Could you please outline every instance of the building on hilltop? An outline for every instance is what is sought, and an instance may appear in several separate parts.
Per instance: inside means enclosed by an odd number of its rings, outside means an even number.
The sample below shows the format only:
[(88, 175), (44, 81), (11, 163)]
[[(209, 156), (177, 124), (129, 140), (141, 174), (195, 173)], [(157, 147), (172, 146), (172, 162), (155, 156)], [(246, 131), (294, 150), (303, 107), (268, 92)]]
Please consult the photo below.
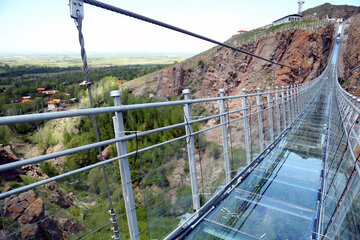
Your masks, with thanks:
[(274, 21), (272, 25), (274, 26), (285, 23), (290, 22), (296, 21), (300, 21), (302, 19), (302, 15), (297, 14), (294, 14), (286, 16)]
[(239, 29), (238, 34), (244, 34), (248, 32), (249, 31), (244, 30), (240, 30)]

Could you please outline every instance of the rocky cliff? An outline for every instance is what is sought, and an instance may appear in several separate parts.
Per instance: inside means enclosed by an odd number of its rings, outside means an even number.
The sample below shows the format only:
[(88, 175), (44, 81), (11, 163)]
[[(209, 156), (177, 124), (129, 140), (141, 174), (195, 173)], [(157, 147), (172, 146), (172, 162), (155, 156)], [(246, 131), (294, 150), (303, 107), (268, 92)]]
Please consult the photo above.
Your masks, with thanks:
[[(241, 94), (241, 89), (246, 88), (251, 91), (257, 87), (264, 88), (273, 85), (273, 66), (267, 62), (256, 58), (221, 47), (215, 47), (207, 51), (178, 64), (174, 65), (149, 76), (127, 83), (124, 87), (129, 89), (135, 94), (142, 94), (148, 92), (155, 92), (158, 96), (168, 98), (172, 95), (179, 95), (183, 89), (190, 88), (195, 97), (205, 97), (216, 96), (220, 87), (226, 89), (226, 94), (231, 95)], [(300, 29), (272, 34), (236, 47), (266, 58), (302, 69), (300, 75), (294, 70), (278, 67), (276, 71), (275, 85), (289, 85), (308, 81), (315, 77), (326, 65), (332, 43), (333, 25), (327, 25), (318, 29), (312, 30)]]
[(330, 18), (342, 18), (347, 19), (352, 16), (356, 14), (360, 13), (360, 7), (353, 6), (347, 5), (333, 5), (329, 3), (325, 3), (314, 8), (312, 8), (305, 10), (303, 14), (306, 16), (313, 16), (316, 12), (316, 16), (320, 18), (323, 18), (327, 16)]
[[(352, 69), (360, 64), (360, 13), (350, 19), (350, 24), (346, 31), (347, 36), (346, 49), (343, 58), (344, 59), (345, 71)], [(351, 93), (356, 95), (356, 96), (360, 97), (360, 69), (358, 69), (344, 76), (346, 78), (344, 87), (346, 87), (346, 90)]]

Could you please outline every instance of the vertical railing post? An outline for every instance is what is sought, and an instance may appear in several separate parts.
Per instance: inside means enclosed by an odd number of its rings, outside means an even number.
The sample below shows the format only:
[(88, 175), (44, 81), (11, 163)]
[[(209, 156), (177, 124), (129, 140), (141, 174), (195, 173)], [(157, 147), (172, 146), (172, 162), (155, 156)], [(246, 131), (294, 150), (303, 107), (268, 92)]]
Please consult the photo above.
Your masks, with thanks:
[(286, 109), (286, 99), (285, 94), (286, 96), (286, 91), (284, 86), (283, 85), (281, 90), (282, 94), (282, 104), (283, 104), (282, 108), (282, 112), (283, 126), (283, 132), (286, 128), (287, 124)]
[(297, 85), (293, 85), (293, 97), (292, 95), (293, 101), (294, 116), (294, 120), (296, 118), (297, 114)]
[(276, 86), (275, 82), (276, 80), (276, 70), (277, 66), (274, 62), (273, 67), (273, 86)]
[(290, 91), (290, 95), (291, 107), (292, 121), (294, 121), (295, 117), (295, 85), (292, 85)]
[[(357, 124), (355, 123), (354, 126), (349, 126), (353, 128), (355, 132), (358, 136), (359, 138), (360, 130), (360, 125), (358, 122)], [(352, 119), (351, 124), (353, 123), (358, 119), (359, 115), (357, 112), (353, 111), (353, 115), (354, 114)], [(351, 146), (356, 146), (356, 138), (355, 134), (351, 134), (352, 136), (351, 142)], [(358, 98), (354, 96), (354, 105), (358, 107), (360, 106), (360, 98)], [(357, 125), (357, 129), (355, 128)], [(353, 150), (355, 151), (355, 147)], [(359, 145), (358, 147), (360, 147)]]
[[(354, 122), (355, 122), (358, 117), (358, 113), (356, 111), (352, 111), (349, 115), (349, 128), (354, 127), (350, 125)], [(355, 106), (357, 105), (357, 98), (356, 96), (352, 96), (351, 99), (354, 101), (352, 101)], [(351, 108), (350, 106), (349, 108)]]
[(291, 126), (290, 125), (292, 121), (291, 116), (291, 107), (290, 92), (290, 87), (288, 86), (286, 86), (286, 95), (287, 109), (287, 113), (288, 121), (287, 126)]
[(279, 92), (278, 86), (276, 86), (275, 89), (276, 89), (275, 96), (276, 109), (277, 125), (277, 129), (278, 133), (277, 136), (279, 136), (281, 132), (281, 128), (280, 115), (281, 115), (280, 111), (280, 107)]
[(257, 103), (258, 119), (259, 137), (260, 151), (262, 152), (264, 148), (264, 141), (263, 124), (262, 118), (261, 95), (260, 88), (257, 88), (257, 92), (256, 99)]
[[(359, 138), (360, 136), (360, 122), (358, 122), (357, 125), (357, 134)], [(360, 107), (360, 98), (357, 98), (357, 105), (356, 105), (359, 109)], [(359, 147), (360, 149), (360, 146), (358, 146)]]
[[(119, 165), (122, 187), (124, 198), (126, 212), (130, 235), (131, 240), (140, 240), (137, 220), (135, 204), (132, 186), (128, 157), (122, 157), (119, 161)], [(125, 136), (123, 118), (122, 112), (118, 111), (120, 112), (115, 112), (115, 116), (113, 117), (113, 121), (115, 133), (115, 138), (120, 138)], [(126, 141), (121, 141), (116, 143), (117, 152), (118, 156), (121, 156), (127, 154), (127, 150)], [(117, 90), (110, 92), (110, 96), (114, 98), (114, 106), (121, 106), (121, 102), (120, 95), (121, 97), (121, 92)]]
[[(190, 103), (189, 105), (188, 103), (184, 105), (184, 118), (187, 125), (185, 127), (187, 138), (187, 143), (188, 159), (190, 176), (192, 192), (193, 206), (194, 210), (197, 211), (200, 209), (200, 202), (199, 189), (197, 175), (196, 161), (195, 152), (195, 148), (194, 141), (192, 124), (188, 121), (192, 121), (191, 108)], [(189, 89), (185, 89), (181, 92), (184, 94), (184, 99), (186, 100), (190, 100), (190, 91)]]
[(295, 102), (296, 106), (296, 115), (299, 115), (300, 113), (300, 103), (299, 105), (300, 101), (300, 95), (299, 97), (300, 93), (299, 91), (300, 89), (299, 84), (296, 84), (296, 88), (295, 93), (296, 91), (296, 96), (295, 100), (296, 98), (296, 104)]
[(269, 120), (270, 136), (270, 142), (273, 142), (274, 140), (274, 128), (273, 113), (273, 109), (272, 111), (273, 105), (271, 95), (270, 90), (271, 92), (271, 88), (269, 87), (267, 87), (268, 95), (267, 93), (268, 108), (269, 114), (268, 112)]
[[(227, 122), (225, 114), (226, 113), (225, 100), (223, 99), (221, 99), (220, 106), (220, 112), (221, 116), (220, 117), (222, 128), (223, 151), (224, 157), (225, 167), (226, 181), (227, 183), (231, 181), (231, 169), (230, 165), (229, 148), (228, 141), (227, 126)], [(224, 89), (219, 89), (220, 97), (223, 98), (224, 96)]]
[(297, 92), (296, 96), (297, 100), (297, 113), (298, 115), (301, 111), (301, 86), (299, 83), (297, 86)]
[(250, 141), (249, 132), (248, 115), (247, 107), (246, 98), (247, 100), (246, 92), (246, 88), (243, 88), (242, 91), (244, 96), (243, 99), (244, 124), (244, 131), (246, 150), (246, 155), (247, 163), (248, 165), (251, 161), (251, 156)]
[(301, 112), (304, 108), (304, 99), (305, 101), (304, 96), (304, 88), (303, 84), (300, 84), (300, 89), (299, 100), (300, 110)]

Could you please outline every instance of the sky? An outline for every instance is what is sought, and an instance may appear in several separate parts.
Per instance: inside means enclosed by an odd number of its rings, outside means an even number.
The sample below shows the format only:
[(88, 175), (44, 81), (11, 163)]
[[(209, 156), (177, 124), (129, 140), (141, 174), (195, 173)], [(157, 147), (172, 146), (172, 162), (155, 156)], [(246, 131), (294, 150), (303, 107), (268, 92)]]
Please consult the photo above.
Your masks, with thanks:
[[(107, 3), (145, 16), (159, 20), (219, 41), (225, 41), (239, 30), (249, 30), (266, 25), (283, 16), (297, 12), (297, 0), (169, 0), (101, 0)], [(80, 52), (77, 31), (74, 22), (71, 18), (67, 0), (0, 0), (0, 55), (33, 54), (71, 54)], [(83, 31), (86, 51), (91, 54), (100, 53), (135, 53), (198, 53), (211, 48), (212, 44), (134, 19), (102, 9), (85, 4), (84, 9)], [(305, 0), (303, 10), (317, 6), (326, 2), (320, 0)], [(359, 0), (334, 0), (329, 2), (336, 5), (345, 4), (359, 6)]]

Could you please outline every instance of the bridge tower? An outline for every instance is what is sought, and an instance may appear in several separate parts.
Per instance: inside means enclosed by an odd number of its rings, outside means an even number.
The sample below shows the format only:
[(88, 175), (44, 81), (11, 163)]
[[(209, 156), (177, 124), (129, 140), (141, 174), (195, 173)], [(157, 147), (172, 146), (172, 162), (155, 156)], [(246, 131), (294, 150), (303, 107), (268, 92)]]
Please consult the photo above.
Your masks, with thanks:
[(300, 0), (298, 0), (298, 14), (301, 15), (302, 15), (302, 7), (305, 2), (306, 1)]

